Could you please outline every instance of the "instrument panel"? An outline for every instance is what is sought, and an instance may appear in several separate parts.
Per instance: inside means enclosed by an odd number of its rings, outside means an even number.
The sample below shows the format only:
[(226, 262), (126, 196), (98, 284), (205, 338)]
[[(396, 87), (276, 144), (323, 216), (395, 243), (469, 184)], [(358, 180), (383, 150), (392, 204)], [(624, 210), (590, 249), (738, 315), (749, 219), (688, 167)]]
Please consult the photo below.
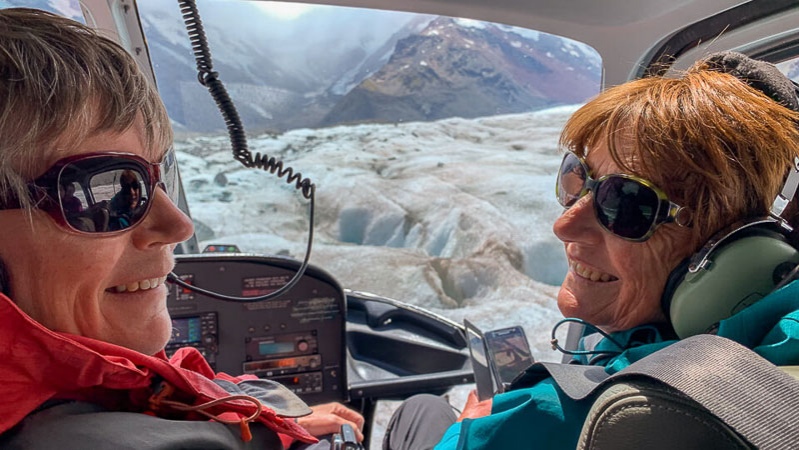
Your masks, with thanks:
[[(172, 337), (165, 348), (170, 357), (178, 348), (189, 346), (197, 348), (216, 371), (232, 375), (251, 374), (282, 383), (310, 404), (348, 400), (345, 332), (346, 306), (344, 291), (332, 276), (320, 269), (309, 265), (299, 282), (287, 293), (275, 299), (249, 302), (238, 302), (217, 300), (171, 283), (167, 302), (173, 325)], [(177, 255), (174, 273), (185, 282), (207, 290), (227, 295), (254, 297), (273, 292), (288, 283), (300, 267), (299, 262), (281, 257), (222, 253), (194, 255)]]

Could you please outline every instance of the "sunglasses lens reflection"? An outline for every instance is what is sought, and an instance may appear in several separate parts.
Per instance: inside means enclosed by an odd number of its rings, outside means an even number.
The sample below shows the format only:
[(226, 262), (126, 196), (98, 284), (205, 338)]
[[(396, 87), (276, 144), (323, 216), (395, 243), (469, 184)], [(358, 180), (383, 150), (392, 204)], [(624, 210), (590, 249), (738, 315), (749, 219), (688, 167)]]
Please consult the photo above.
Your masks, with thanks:
[[(61, 206), (66, 220), (75, 229), (82, 232), (95, 233), (111, 232), (125, 229), (134, 225), (140, 221), (146, 212), (150, 194), (148, 178), (144, 169), (131, 163), (122, 168), (118, 163), (112, 168), (92, 170), (77, 163), (64, 168), (60, 182)], [(84, 162), (91, 163), (92, 159)], [(65, 173), (73, 176), (66, 177)]]
[(570, 207), (580, 198), (584, 188), (587, 174), (585, 168), (579, 159), (571, 153), (567, 153), (562, 163), (556, 185), (558, 200), (561, 205), (565, 207)]
[(640, 239), (647, 235), (655, 220), (655, 216), (659, 202), (657, 195), (652, 189), (636, 181), (617, 176), (612, 176), (600, 182), (595, 195), (595, 201), (597, 217), (604, 227), (615, 234), (630, 239)]
[(174, 150), (170, 149), (166, 154), (160, 168), (161, 172), (160, 176), (163, 182), (169, 197), (175, 205), (179, 205), (179, 184), (177, 162), (176, 156)]

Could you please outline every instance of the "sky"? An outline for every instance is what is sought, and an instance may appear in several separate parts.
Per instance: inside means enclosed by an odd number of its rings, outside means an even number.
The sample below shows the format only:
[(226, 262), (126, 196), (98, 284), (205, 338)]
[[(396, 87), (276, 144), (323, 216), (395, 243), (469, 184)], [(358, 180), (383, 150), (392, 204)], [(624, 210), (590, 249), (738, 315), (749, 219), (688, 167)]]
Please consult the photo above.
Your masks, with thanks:
[(315, 8), (316, 6), (297, 3), (279, 2), (265, 1), (263, 2), (257, 2), (259, 7), (260, 8), (270, 15), (277, 18), (288, 20), (294, 19), (306, 13)]

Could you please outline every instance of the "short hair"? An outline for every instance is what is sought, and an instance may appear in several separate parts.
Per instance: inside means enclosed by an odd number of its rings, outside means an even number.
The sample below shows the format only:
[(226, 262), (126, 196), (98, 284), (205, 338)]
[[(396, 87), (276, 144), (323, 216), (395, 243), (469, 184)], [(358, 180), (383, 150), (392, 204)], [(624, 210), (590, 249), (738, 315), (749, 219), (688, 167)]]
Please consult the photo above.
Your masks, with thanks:
[(672, 201), (688, 208), (691, 213), (692, 237), (695, 249), (722, 228), (743, 219), (766, 216), (799, 150), (798, 113), (783, 106), (731, 75), (715, 71), (701, 61), (676, 78), (658, 77), (643, 78), (607, 89), (579, 109), (567, 122), (560, 138), (560, 145), (584, 157), (587, 148), (597, 145), (604, 139), (613, 160), (622, 170), (648, 179), (663, 189)]
[(164, 105), (154, 88), (125, 49), (83, 24), (43, 11), (25, 8), (0, 9), (0, 137), (0, 200), (7, 201), (13, 195), (24, 206), (30, 206), (30, 198), (25, 184), (40, 171), (45, 169), (43, 161), (51, 160), (57, 148), (70, 149), (93, 134), (101, 132), (124, 132), (139, 120), (143, 120), (145, 145), (150, 149), (164, 150), (172, 144), (173, 134)]
[(137, 177), (136, 173), (132, 170), (124, 170), (121, 174), (119, 182), (122, 188), (131, 188), (135, 190), (140, 189), (140, 184)]

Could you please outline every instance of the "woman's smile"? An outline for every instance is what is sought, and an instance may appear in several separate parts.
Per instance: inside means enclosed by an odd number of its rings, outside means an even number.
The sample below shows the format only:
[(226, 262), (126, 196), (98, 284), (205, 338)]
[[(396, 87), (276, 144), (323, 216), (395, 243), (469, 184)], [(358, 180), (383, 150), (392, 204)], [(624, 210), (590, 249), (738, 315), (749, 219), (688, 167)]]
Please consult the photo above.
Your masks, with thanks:
[(149, 278), (119, 285), (106, 289), (107, 292), (118, 293), (133, 292), (154, 289), (161, 285), (163, 285), (166, 279), (166, 276)]
[(588, 267), (578, 262), (569, 259), (569, 268), (577, 275), (582, 278), (595, 282), (604, 282), (602, 283), (617, 281), (618, 278), (608, 273), (602, 272)]

